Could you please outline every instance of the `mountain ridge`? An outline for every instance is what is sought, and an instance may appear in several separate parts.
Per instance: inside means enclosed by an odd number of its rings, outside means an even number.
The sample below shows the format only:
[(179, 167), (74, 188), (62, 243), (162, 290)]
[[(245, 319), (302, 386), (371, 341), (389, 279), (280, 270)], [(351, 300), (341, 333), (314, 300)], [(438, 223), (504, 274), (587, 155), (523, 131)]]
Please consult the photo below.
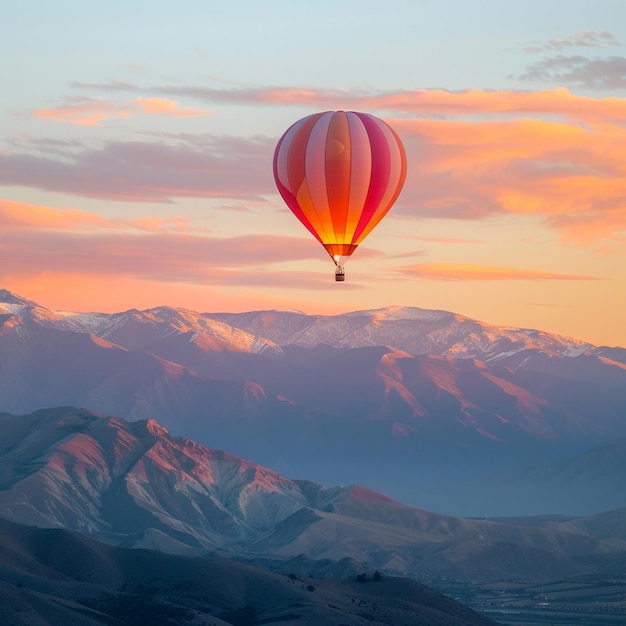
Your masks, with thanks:
[[(326, 487), (307, 481), (294, 481), (272, 470), (223, 451), (214, 451), (188, 439), (173, 437), (155, 421), (129, 422), (69, 407), (37, 412), (27, 416), (0, 415), (0, 509), (2, 517), (16, 523), (73, 530), (122, 547), (149, 548), (176, 554), (199, 555), (212, 551), (229, 554), (292, 558), (302, 554), (310, 558), (340, 561), (346, 558), (388, 571), (483, 579), (516, 576), (566, 575), (571, 572), (594, 571), (584, 558), (609, 559), (626, 554), (626, 536), (618, 534), (626, 509), (588, 518), (549, 519), (534, 522), (485, 520), (452, 517), (419, 509), (359, 485)], [(521, 554), (530, 549), (535, 556), (533, 560), (504, 558), (504, 554)]]
[[(394, 323), (421, 322), (431, 331), (429, 341), (417, 349), (413, 345), (408, 351), (414, 354), (439, 354), (427, 348), (435, 347), (445, 337), (438, 337), (433, 332), (439, 330), (440, 323), (454, 321), (448, 334), (456, 334), (462, 337), (469, 335), (474, 342), (469, 348), (456, 345), (448, 349), (451, 356), (470, 357), (484, 354), (484, 346), (493, 346), (492, 337), (498, 334), (512, 343), (521, 343), (516, 349), (528, 349), (522, 343), (536, 341), (533, 347), (553, 346), (555, 353), (575, 356), (588, 349), (621, 349), (617, 346), (599, 346), (567, 336), (534, 329), (488, 324), (452, 312), (393, 305), (378, 309), (360, 310), (334, 315), (312, 315), (297, 311), (265, 310), (240, 313), (200, 313), (187, 309), (163, 305), (144, 310), (132, 309), (118, 313), (81, 313), (50, 310), (7, 290), (0, 290), (0, 303), (11, 303), (36, 309), (45, 321), (63, 321), (67, 328), (95, 334), (104, 338), (113, 332), (118, 324), (123, 323), (124, 318), (143, 317), (145, 321), (169, 318), (173, 330), (201, 324), (219, 323), (252, 336), (281, 345), (291, 344), (308, 346), (326, 343), (340, 346), (395, 345), (379, 338), (383, 327)], [(381, 329), (380, 334), (372, 333), (372, 327)], [(367, 326), (367, 332), (358, 334)], [(318, 328), (319, 334), (313, 333)]]

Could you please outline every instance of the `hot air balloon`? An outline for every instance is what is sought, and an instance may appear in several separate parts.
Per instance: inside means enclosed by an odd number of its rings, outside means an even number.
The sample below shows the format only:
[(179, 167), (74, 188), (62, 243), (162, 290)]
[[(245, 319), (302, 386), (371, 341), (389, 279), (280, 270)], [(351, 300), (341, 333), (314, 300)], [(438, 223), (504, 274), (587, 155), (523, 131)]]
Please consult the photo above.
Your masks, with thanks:
[(279, 193), (294, 214), (325, 248), (336, 265), (335, 276), (337, 281), (345, 280), (344, 263), (389, 210), (398, 197), (406, 178), (406, 154), (399, 136), (388, 124), (369, 114), (350, 111), (329, 111), (310, 115), (294, 123), (283, 135), (276, 146), (273, 163), (274, 177)]

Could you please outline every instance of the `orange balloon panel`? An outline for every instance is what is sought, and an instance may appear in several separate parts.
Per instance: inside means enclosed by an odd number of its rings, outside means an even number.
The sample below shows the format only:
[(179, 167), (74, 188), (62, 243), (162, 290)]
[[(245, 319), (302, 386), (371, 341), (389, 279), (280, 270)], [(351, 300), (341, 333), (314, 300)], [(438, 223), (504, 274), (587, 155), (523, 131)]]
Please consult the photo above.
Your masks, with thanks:
[(380, 119), (365, 113), (337, 111), (314, 114), (300, 120), (291, 126), (280, 139), (274, 154), (274, 176), (279, 192), (293, 213), (322, 244), (331, 256), (349, 256), (390, 209), (402, 189), (406, 176), (406, 154), (399, 137), (391, 127)]

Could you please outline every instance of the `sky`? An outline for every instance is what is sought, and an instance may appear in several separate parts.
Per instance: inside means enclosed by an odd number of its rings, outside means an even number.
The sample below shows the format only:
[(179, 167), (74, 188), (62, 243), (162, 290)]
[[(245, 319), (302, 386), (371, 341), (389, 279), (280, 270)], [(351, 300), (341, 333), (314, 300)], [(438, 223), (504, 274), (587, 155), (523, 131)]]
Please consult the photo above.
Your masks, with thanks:
[[(203, 0), (78, 2), (25, 0), (4, 7), (0, 30), (0, 286), (55, 310), (112, 312), (168, 305), (206, 312), (288, 309), (327, 315), (400, 305), (450, 311), (496, 325), (540, 329), (603, 345), (626, 346), (626, 3), (622, 0), (508, 0), (339, 0), (310, 3), (277, 0), (216, 2)], [(397, 131), (407, 149), (408, 179), (396, 204), (346, 264), (346, 283), (335, 283), (333, 261), (283, 203), (272, 178), (274, 146), (288, 126), (306, 115), (325, 110), (357, 110), (381, 117)]]

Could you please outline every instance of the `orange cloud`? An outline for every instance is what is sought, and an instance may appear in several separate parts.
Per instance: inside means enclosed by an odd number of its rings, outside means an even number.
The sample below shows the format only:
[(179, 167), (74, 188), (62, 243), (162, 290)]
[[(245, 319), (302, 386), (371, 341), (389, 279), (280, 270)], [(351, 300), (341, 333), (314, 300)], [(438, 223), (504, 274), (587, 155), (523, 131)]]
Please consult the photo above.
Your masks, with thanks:
[(376, 108), (398, 110), (415, 114), (434, 114), (438, 116), (451, 116), (488, 115), (497, 114), (509, 116), (540, 116), (551, 115), (561, 119), (575, 119), (588, 122), (599, 121), (626, 122), (626, 100), (616, 97), (595, 98), (573, 94), (566, 87), (551, 90), (533, 91), (509, 90), (467, 90), (463, 91), (433, 90), (418, 90), (363, 99), (363, 104), (367, 103)]
[(67, 230), (81, 230), (97, 228), (119, 228), (120, 224), (86, 211), (74, 209), (60, 209), (3, 199), (0, 199), (0, 224), (3, 230), (14, 229)]
[(96, 101), (83, 102), (85, 103), (63, 105), (53, 108), (37, 110), (34, 114), (35, 117), (82, 126), (97, 126), (104, 120), (119, 118), (129, 118), (130, 114), (128, 111), (118, 110), (111, 103)]
[(127, 119), (134, 115), (160, 115), (172, 117), (196, 117), (208, 115), (206, 111), (195, 108), (181, 108), (176, 101), (165, 98), (153, 97), (143, 98), (139, 97), (134, 100), (132, 105), (126, 106), (116, 105), (107, 101), (93, 100), (72, 104), (65, 104), (57, 107), (39, 110), (34, 113), (34, 117), (83, 126), (99, 126), (101, 122), (112, 119)]
[(542, 216), (547, 224), (560, 230), (564, 239), (584, 245), (603, 239), (625, 240), (626, 219), (626, 130), (623, 126), (601, 123), (586, 125), (560, 121), (523, 119), (488, 121), (430, 120), (398, 120), (394, 122), (406, 143), (409, 156), (409, 180), (397, 209), (399, 213), (468, 219), (477, 219), (495, 213), (529, 214)]
[(134, 100), (138, 112), (143, 114), (164, 115), (175, 117), (196, 117), (205, 116), (209, 113), (200, 109), (192, 108), (181, 108), (177, 102), (169, 99), (153, 97), (149, 98), (143, 98), (139, 97)]
[(469, 264), (439, 263), (425, 263), (402, 267), (396, 271), (412, 276), (436, 280), (451, 281), (466, 281), (471, 280), (475, 281), (530, 280), (598, 280), (598, 277), (579, 275), (575, 275), (547, 272), (539, 270)]
[(90, 212), (72, 208), (57, 209), (45, 206), (19, 202), (0, 198), (0, 227), (6, 231), (54, 231), (80, 233), (101, 233), (107, 231), (140, 231), (152, 233), (186, 232), (191, 230), (188, 220), (182, 216), (169, 216), (162, 218), (147, 216), (129, 219), (108, 219)]

